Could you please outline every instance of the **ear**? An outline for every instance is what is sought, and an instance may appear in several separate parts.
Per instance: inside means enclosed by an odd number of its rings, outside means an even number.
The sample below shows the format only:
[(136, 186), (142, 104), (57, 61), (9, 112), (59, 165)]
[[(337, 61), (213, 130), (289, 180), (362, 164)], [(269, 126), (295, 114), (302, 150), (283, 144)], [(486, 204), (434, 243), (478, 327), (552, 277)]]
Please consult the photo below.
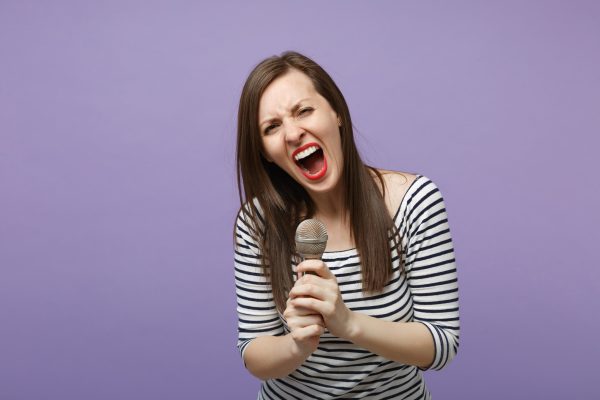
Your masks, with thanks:
[(338, 122), (338, 126), (340, 127), (342, 126), (342, 122), (340, 117), (338, 116), (337, 118)]

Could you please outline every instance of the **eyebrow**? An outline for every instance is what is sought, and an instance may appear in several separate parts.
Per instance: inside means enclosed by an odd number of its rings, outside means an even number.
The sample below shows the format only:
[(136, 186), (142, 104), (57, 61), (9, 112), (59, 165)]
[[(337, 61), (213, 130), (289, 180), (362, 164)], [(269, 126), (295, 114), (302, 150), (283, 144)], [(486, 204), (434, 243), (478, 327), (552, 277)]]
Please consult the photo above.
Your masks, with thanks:
[[(298, 111), (298, 110), (301, 106), (301, 103), (307, 100), (309, 100), (309, 98), (304, 98), (300, 100), (291, 108), (291, 113), (293, 114)], [(259, 127), (264, 125), (266, 123), (276, 120), (276, 118), (269, 118), (259, 123)]]

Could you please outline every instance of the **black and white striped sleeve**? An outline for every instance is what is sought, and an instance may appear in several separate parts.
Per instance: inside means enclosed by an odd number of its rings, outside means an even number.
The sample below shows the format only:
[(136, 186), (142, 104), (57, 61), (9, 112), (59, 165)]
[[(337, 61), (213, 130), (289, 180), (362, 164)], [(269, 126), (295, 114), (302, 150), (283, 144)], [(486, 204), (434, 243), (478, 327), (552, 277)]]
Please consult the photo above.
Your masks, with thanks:
[(241, 213), (236, 220), (234, 259), (238, 322), (238, 340), (237, 345), (243, 360), (245, 349), (254, 338), (265, 335), (278, 336), (284, 334), (283, 325), (273, 300), (271, 285), (263, 273), (260, 258), (260, 249)]
[(406, 220), (408, 228), (408, 245), (406, 257), (406, 267), (409, 286), (413, 297), (414, 311), (414, 321), (422, 323), (428, 328), (433, 337), (435, 348), (434, 362), (426, 369), (440, 370), (450, 362), (456, 354), (459, 346), (459, 303), (457, 273), (453, 245), (444, 200), (437, 186), (428, 178), (421, 176), (415, 184), (416, 188), (408, 201)]

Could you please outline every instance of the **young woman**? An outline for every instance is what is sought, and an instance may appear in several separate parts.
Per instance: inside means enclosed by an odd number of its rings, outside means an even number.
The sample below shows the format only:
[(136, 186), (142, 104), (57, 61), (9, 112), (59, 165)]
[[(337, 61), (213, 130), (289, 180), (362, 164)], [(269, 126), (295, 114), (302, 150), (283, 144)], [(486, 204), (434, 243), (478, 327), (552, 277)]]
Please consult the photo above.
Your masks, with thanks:
[[(403, 172), (382, 171), (368, 166), (362, 162), (354, 142), (351, 118), (344, 97), (329, 75), (311, 59), (293, 51), (263, 60), (250, 74), (241, 93), (238, 118), (237, 159), (241, 207), (235, 226), (235, 273), (238, 319), (238, 346), (247, 369), (263, 381), (258, 399), (430, 399), (421, 371), (427, 369), (442, 369), (455, 356), (459, 343), (459, 316), (457, 279), (453, 248), (443, 198), (436, 185), (425, 176)], [(329, 239), (322, 260), (300, 260), (295, 251), (294, 233), (299, 222), (307, 218), (317, 218), (325, 224)]]

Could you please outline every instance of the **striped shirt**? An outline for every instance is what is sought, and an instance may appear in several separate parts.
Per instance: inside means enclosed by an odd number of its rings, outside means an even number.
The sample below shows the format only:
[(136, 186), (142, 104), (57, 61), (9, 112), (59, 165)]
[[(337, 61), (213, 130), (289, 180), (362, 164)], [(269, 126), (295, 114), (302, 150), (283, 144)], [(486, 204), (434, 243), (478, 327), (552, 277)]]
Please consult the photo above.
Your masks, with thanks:
[[(435, 346), (435, 358), (429, 369), (440, 370), (456, 355), (459, 344), (459, 313), (457, 276), (453, 246), (443, 198), (437, 186), (425, 176), (417, 175), (401, 202), (393, 218), (401, 234), (402, 246), (401, 255), (406, 273), (401, 274), (398, 252), (392, 249), (393, 276), (380, 294), (364, 295), (362, 291), (360, 260), (356, 249), (323, 253), (322, 260), (336, 277), (344, 303), (351, 310), (389, 321), (401, 322), (418, 321), (430, 330)], [(284, 378), (263, 380), (257, 399), (430, 399), (431, 395), (425, 385), (420, 367), (403, 364), (383, 358), (346, 340), (340, 339), (325, 330), (317, 349), (293, 372)], [(285, 319), (276, 309), (272, 297), (271, 286), (261, 271), (259, 248), (240, 212), (236, 226), (235, 273), (238, 321), (238, 347), (243, 359), (245, 349), (254, 338), (264, 335), (285, 335), (289, 332)], [(291, 267), (296, 277), (296, 265), (291, 262)]]

